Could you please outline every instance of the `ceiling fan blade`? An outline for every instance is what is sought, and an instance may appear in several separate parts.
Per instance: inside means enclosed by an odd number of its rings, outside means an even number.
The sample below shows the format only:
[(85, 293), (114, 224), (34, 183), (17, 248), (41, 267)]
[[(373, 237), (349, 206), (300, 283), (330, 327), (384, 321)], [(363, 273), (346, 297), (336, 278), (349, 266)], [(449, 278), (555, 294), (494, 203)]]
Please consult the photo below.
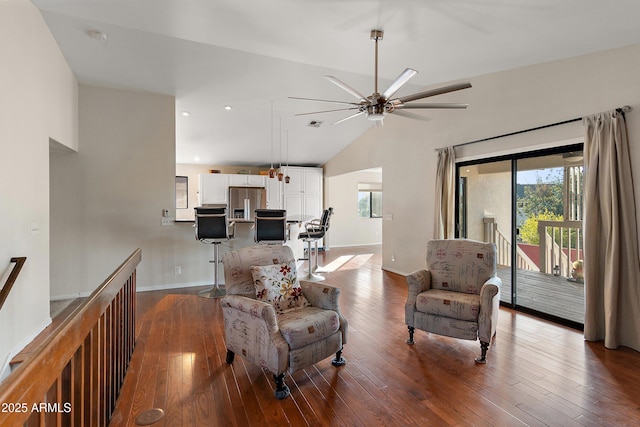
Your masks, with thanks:
[(325, 78), (334, 84), (352, 95), (357, 98), (361, 101), (365, 102), (369, 102), (369, 100), (364, 96), (343, 82), (333, 76), (325, 76)]
[(311, 98), (291, 97), (287, 97), (290, 99), (301, 100), (309, 101), (313, 101), (329, 103), (344, 104), (358, 106), (359, 104), (352, 102), (340, 101), (328, 100)]
[(389, 99), (405, 84), (418, 72), (410, 68), (406, 68), (387, 89), (383, 94), (384, 99)]
[(333, 123), (334, 125), (337, 124), (344, 122), (350, 119), (365, 113), (362, 111), (359, 112), (354, 114), (339, 120)]
[(419, 120), (424, 121), (429, 121), (432, 119), (431, 118), (423, 116), (406, 111), (398, 110), (394, 110), (392, 114), (395, 115), (401, 116), (407, 118)]
[(470, 104), (458, 103), (410, 103), (408, 104), (400, 104), (395, 107), (397, 109), (466, 109)]
[(401, 103), (405, 103), (416, 100), (438, 95), (455, 91), (466, 89), (472, 87), (470, 83), (465, 82), (434, 89), (425, 91), (399, 98), (398, 99)]
[(294, 116), (300, 116), (316, 114), (334, 112), (343, 111), (354, 110), (360, 108), (358, 107), (355, 107), (351, 108), (347, 108), (328, 110), (311, 112), (294, 114), (296, 115)]

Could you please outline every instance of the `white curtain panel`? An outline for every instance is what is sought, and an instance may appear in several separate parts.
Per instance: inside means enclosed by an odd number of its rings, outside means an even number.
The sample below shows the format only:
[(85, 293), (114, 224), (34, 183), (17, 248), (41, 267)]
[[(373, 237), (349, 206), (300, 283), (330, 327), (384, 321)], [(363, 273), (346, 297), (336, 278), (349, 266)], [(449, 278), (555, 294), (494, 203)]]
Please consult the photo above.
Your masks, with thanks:
[(621, 345), (640, 351), (640, 266), (634, 193), (625, 119), (622, 113), (614, 110), (582, 118), (585, 129), (585, 218), (584, 222), (585, 250), (585, 315), (584, 334), (586, 341), (604, 340), (605, 347), (614, 349)]
[(451, 239), (455, 237), (455, 154), (453, 146), (437, 149), (438, 157), (436, 175), (435, 209), (434, 216), (435, 220), (434, 229), (434, 239)]

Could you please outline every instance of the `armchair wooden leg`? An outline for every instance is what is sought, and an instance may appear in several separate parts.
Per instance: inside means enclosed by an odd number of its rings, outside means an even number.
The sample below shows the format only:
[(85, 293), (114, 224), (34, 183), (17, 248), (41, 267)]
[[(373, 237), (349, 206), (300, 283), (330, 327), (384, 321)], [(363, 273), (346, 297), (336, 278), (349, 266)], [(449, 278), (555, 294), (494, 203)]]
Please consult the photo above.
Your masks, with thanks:
[(346, 359), (342, 357), (342, 349), (340, 349), (336, 354), (335, 358), (333, 358), (331, 363), (332, 363), (333, 366), (342, 366), (346, 364)]
[(481, 345), (481, 352), (482, 350), (481, 356), (475, 359), (475, 362), (479, 364), (486, 364), (486, 354), (490, 343), (481, 341), (480, 343)]
[(274, 393), (275, 397), (280, 400), (285, 398), (289, 396), (290, 395), (290, 391), (289, 387), (285, 384), (284, 379), (284, 373), (283, 373), (279, 375), (274, 375), (274, 379), (276, 384), (276, 389)]
[(408, 326), (409, 335), (409, 339), (406, 342), (407, 344), (412, 345), (415, 343), (413, 339), (415, 328), (411, 326)]
[(234, 359), (235, 353), (230, 350), (227, 349), (226, 362), (228, 364), (234, 363), (233, 362)]

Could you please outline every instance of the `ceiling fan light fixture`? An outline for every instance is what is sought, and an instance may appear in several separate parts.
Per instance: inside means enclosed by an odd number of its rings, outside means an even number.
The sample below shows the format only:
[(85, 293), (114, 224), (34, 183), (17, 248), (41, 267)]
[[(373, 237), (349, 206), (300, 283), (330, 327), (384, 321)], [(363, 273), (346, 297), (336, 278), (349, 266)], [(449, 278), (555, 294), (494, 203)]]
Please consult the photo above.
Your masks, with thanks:
[(379, 122), (377, 121), (382, 121), (386, 117), (386, 113), (382, 112), (384, 113), (376, 113), (368, 114), (367, 117), (369, 120)]
[(386, 117), (387, 113), (384, 104), (374, 104), (366, 107), (366, 115), (369, 120), (376, 122), (380, 122)]

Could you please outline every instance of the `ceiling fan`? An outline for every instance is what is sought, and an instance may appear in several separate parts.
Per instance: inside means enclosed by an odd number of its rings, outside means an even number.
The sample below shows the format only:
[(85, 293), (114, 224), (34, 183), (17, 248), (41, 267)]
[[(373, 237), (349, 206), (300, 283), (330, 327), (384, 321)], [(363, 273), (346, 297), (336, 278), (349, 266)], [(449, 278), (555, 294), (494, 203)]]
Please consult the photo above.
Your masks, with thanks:
[(410, 68), (405, 69), (396, 79), (381, 95), (378, 91), (378, 41), (383, 39), (384, 32), (380, 30), (371, 30), (371, 40), (375, 40), (375, 85), (373, 94), (366, 97), (345, 83), (333, 76), (325, 76), (326, 79), (358, 99), (358, 102), (347, 102), (308, 98), (288, 97), (293, 99), (324, 102), (350, 105), (345, 108), (296, 114), (296, 116), (342, 111), (357, 110), (354, 114), (339, 120), (333, 124), (338, 124), (357, 116), (364, 115), (377, 124), (381, 124), (386, 115), (392, 113), (396, 115), (423, 120), (429, 120), (425, 117), (402, 110), (411, 109), (462, 109), (467, 108), (469, 104), (455, 103), (411, 103), (414, 101), (459, 90), (470, 88), (471, 84), (467, 82), (455, 84), (435, 89), (429, 90), (398, 98), (391, 98), (418, 72)]

